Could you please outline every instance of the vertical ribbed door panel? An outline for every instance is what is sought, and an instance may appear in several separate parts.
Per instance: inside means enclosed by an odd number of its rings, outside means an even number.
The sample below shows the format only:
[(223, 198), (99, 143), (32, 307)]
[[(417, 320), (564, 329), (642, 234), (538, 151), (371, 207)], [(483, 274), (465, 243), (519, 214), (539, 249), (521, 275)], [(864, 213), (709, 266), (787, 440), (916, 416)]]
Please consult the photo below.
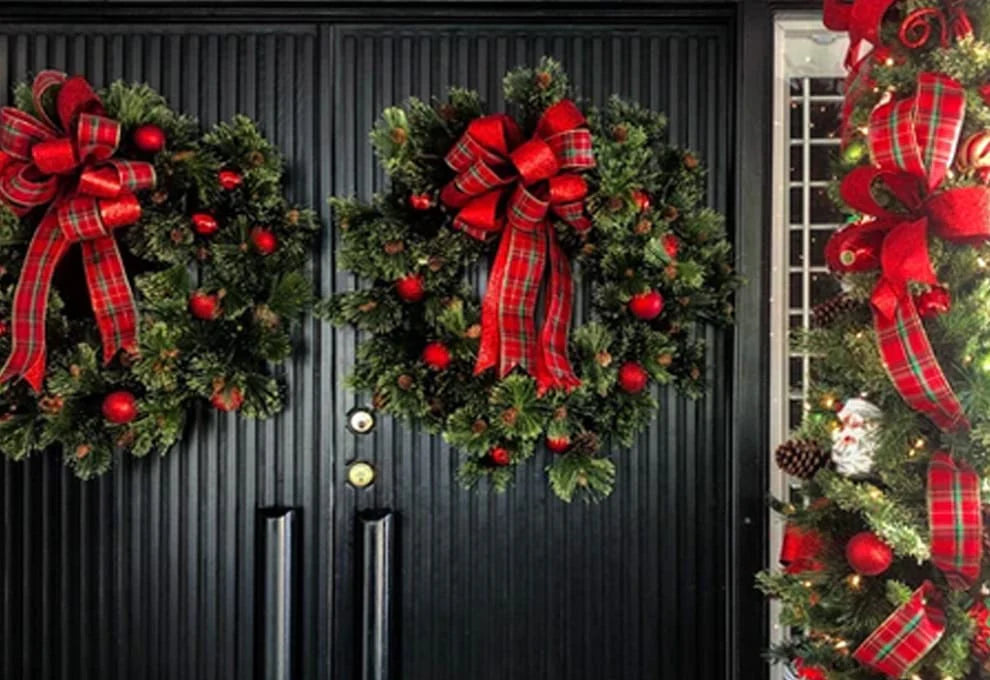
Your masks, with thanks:
[[(358, 512), (388, 508), (396, 513), (394, 677), (404, 680), (490, 678), (597, 680), (724, 676), (727, 488), (727, 353), (723, 337), (711, 335), (711, 397), (692, 403), (663, 392), (658, 420), (632, 451), (618, 454), (619, 476), (615, 496), (600, 505), (562, 505), (551, 496), (539, 461), (521, 471), (516, 488), (504, 495), (464, 492), (455, 481), (456, 457), (440, 440), (382, 418), (371, 436), (357, 437), (345, 429), (344, 412), (367, 399), (346, 392), (341, 383), (354, 357), (356, 334), (308, 321), (300, 331), (304, 348), (287, 369), (290, 408), (277, 420), (257, 424), (205, 410), (192, 419), (185, 443), (164, 459), (124, 460), (105, 478), (81, 484), (64, 471), (55, 453), (21, 464), (0, 464), (0, 571), (3, 607), (0, 622), (0, 677), (74, 680), (251, 678), (255, 635), (255, 507), (275, 504), (300, 508), (300, 677), (311, 680), (355, 678), (360, 648)], [(729, 196), (734, 93), (731, 34), (720, 24), (524, 26), (501, 14), (498, 24), (325, 24), (0, 26), (0, 102), (8, 102), (11, 84), (46, 66), (84, 73), (100, 86), (117, 77), (150, 82), (176, 107), (210, 123), (240, 111), (257, 118), (287, 156), (290, 197), (316, 207), (327, 224), (326, 196), (332, 193), (368, 196), (384, 182), (367, 143), (367, 131), (380, 109), (412, 95), (428, 98), (455, 84), (479, 89), (494, 111), (502, 108), (500, 82), (506, 69), (550, 53), (564, 61), (580, 98), (601, 103), (613, 91), (669, 113), (673, 139), (697, 149), (709, 167), (710, 204), (724, 210)], [(334, 236), (328, 233), (313, 266), (322, 294), (355, 286), (355, 280), (334, 270)], [(357, 459), (372, 462), (379, 476), (362, 491), (346, 485), (346, 464)]]

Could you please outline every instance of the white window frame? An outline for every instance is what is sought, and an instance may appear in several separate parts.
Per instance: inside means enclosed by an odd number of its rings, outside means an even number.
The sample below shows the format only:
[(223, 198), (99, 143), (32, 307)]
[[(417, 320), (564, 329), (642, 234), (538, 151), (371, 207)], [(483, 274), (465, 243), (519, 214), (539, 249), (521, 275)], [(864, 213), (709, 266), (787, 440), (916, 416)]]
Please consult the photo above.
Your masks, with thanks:
[[(771, 451), (788, 438), (791, 401), (790, 378), (789, 322), (792, 311), (802, 313), (805, 328), (810, 324), (810, 274), (815, 271), (807, 256), (797, 273), (791, 265), (789, 252), (792, 227), (790, 216), (790, 191), (794, 186), (790, 174), (791, 139), (789, 134), (791, 94), (790, 83), (793, 78), (840, 77), (844, 75), (843, 62), (848, 43), (844, 35), (828, 31), (822, 24), (820, 12), (786, 12), (774, 16), (773, 166), (770, 325), (771, 366), (770, 375), (770, 439)], [(813, 186), (810, 179), (810, 144), (807, 133), (803, 142), (804, 174), (800, 183), (804, 193), (802, 223), (803, 249), (806, 254), (810, 252), (810, 190)], [(768, 564), (776, 566), (784, 525), (781, 516), (771, 512)], [(775, 465), (771, 465), (770, 492), (777, 498), (788, 497), (788, 478)], [(770, 643), (780, 642), (788, 633), (778, 625), (779, 604), (770, 602)], [(788, 298), (791, 273), (803, 274), (802, 301), (792, 301)], [(804, 88), (804, 126), (809, 127), (810, 110), (807, 87)], [(802, 357), (804, 374), (802, 385), (806, 392), (808, 381), (808, 358)], [(785, 678), (785, 668), (775, 666), (770, 676), (775, 679)]]

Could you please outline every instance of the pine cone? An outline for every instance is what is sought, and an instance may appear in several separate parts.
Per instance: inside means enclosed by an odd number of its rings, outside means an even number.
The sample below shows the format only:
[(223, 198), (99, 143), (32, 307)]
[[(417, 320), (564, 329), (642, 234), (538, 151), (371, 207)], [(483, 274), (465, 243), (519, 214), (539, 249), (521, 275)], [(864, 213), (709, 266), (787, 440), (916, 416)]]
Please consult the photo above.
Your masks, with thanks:
[(411, 375), (405, 374), (401, 374), (397, 379), (397, 384), (399, 388), (405, 391), (408, 391), (413, 388), (414, 384), (414, 379)]
[(576, 435), (573, 439), (572, 451), (588, 455), (592, 455), (599, 451), (601, 446), (600, 438), (595, 432), (585, 431)]
[(777, 465), (787, 474), (802, 479), (810, 479), (819, 470), (827, 466), (830, 460), (830, 453), (822, 448), (817, 442), (805, 439), (787, 440), (776, 449), (775, 458)]
[(813, 308), (811, 318), (813, 328), (820, 328), (829, 326), (842, 316), (856, 309), (859, 303), (844, 293), (841, 293), (817, 305)]

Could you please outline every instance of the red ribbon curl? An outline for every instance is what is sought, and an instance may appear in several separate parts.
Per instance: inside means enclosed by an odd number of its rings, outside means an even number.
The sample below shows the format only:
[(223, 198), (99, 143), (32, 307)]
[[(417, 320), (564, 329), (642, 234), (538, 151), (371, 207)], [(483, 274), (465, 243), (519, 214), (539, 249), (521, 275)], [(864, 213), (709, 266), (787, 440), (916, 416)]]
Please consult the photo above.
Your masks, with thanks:
[[(103, 346), (103, 360), (108, 363), (119, 350), (137, 351), (137, 310), (112, 230), (138, 222), (142, 208), (133, 193), (155, 185), (155, 172), (151, 163), (113, 159), (121, 138), (121, 123), (106, 117), (102, 103), (86, 79), (45, 70), (36, 77), (32, 87), (37, 117), (11, 107), (0, 109), (0, 200), (21, 217), (41, 206), (48, 206), (30, 243), (14, 295), (12, 314), (12, 351), (0, 373), (0, 382), (21, 376), (38, 392), (45, 375), (45, 319), (51, 282), (56, 265), (72, 243), (81, 243), (86, 279)], [(56, 124), (45, 109), (47, 94), (57, 87), (54, 103)]]
[[(573, 284), (570, 265), (559, 245), (548, 218), (551, 213), (580, 232), (591, 228), (583, 202), (589, 190), (583, 177), (575, 172), (593, 167), (592, 140), (583, 115), (572, 101), (564, 100), (545, 110), (531, 139), (524, 141), (516, 121), (504, 114), (487, 115), (471, 122), (463, 136), (446, 156), (446, 162), (458, 175), (441, 191), (441, 202), (457, 211), (453, 226), (482, 241), (501, 231), (502, 235), (482, 304), (482, 332), (475, 374), (496, 366), (500, 379), (518, 365), (532, 373), (541, 393), (553, 388), (572, 389), (580, 384), (567, 357), (567, 340), (572, 306)], [(548, 263), (550, 278), (545, 316), (538, 341), (534, 316), (545, 267)]]

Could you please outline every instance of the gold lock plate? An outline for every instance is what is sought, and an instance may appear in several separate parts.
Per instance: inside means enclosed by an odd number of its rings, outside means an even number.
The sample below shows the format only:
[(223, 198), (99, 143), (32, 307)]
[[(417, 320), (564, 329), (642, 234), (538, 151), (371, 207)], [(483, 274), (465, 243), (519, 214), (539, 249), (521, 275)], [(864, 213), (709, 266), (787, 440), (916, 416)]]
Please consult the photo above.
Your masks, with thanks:
[(348, 480), (350, 484), (357, 488), (364, 488), (370, 485), (374, 481), (375, 473), (373, 466), (366, 462), (358, 461), (351, 464), (348, 469)]

